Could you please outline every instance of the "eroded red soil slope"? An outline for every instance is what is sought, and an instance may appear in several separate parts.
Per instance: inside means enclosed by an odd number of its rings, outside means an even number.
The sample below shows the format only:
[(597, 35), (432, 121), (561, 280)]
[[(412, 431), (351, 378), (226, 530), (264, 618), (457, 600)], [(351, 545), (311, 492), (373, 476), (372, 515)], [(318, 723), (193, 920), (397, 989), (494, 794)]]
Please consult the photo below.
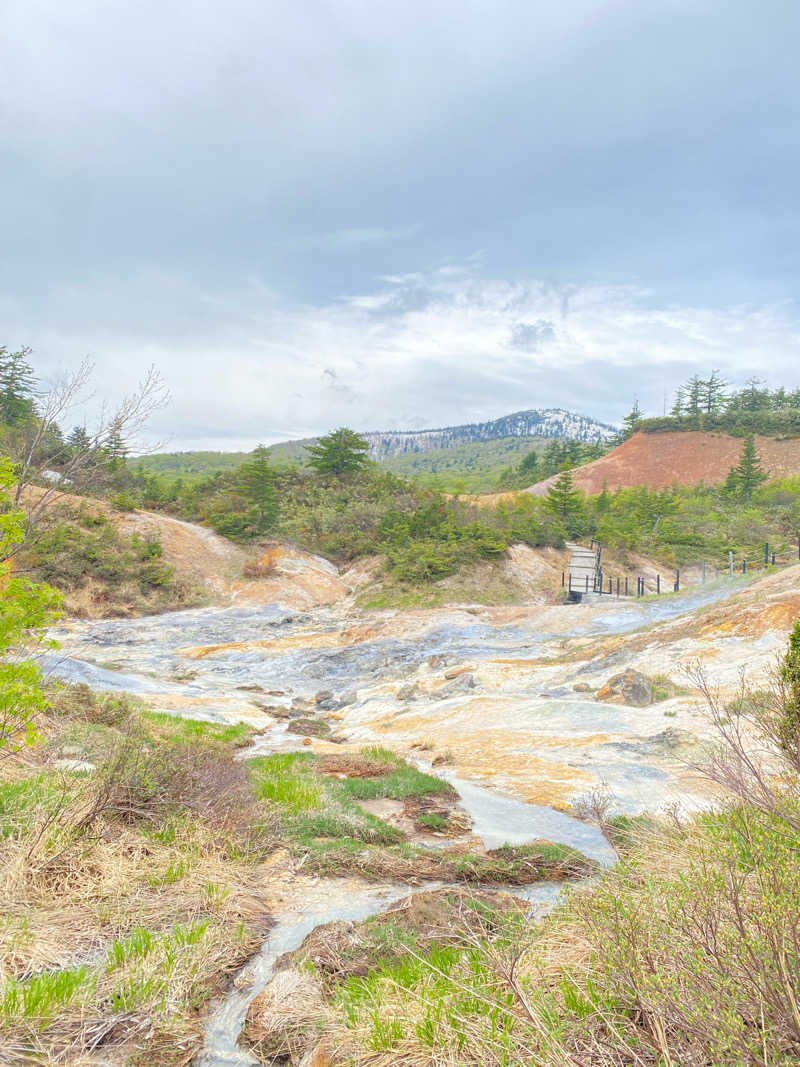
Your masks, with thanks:
[[(648, 433), (639, 432), (607, 455), (572, 471), (574, 485), (588, 494), (600, 494), (605, 483), (611, 491), (620, 488), (641, 485), (662, 488), (677, 482), (681, 484), (718, 483), (725, 479), (731, 467), (738, 462), (743, 446), (743, 438), (699, 431)], [(783, 440), (758, 436), (755, 443), (764, 469), (773, 478), (800, 473), (800, 438)], [(528, 491), (538, 495), (544, 495), (556, 477), (552, 477), (531, 487)]]

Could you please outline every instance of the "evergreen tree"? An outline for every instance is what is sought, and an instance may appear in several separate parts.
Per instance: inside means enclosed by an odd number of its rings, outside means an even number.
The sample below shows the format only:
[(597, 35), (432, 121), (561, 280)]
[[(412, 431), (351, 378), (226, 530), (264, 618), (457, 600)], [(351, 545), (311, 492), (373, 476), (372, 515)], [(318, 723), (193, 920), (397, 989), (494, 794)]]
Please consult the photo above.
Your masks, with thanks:
[(356, 432), (346, 427), (341, 427), (320, 438), (317, 443), (306, 447), (310, 457), (308, 464), (319, 473), (339, 475), (356, 472), (364, 468), (368, 461), (367, 456), (369, 445), (368, 441)]
[(35, 416), (34, 389), (36, 381), (32, 368), (27, 358), (32, 349), (24, 348), (16, 352), (9, 353), (6, 347), (0, 347), (0, 422), (10, 426), (16, 426)]
[(549, 488), (544, 503), (545, 508), (562, 521), (569, 534), (574, 534), (578, 530), (583, 513), (583, 502), (581, 493), (574, 488), (572, 476), (569, 471), (563, 471)]
[(90, 449), (92, 445), (91, 439), (84, 426), (75, 426), (70, 433), (66, 440), (67, 447), (74, 453), (82, 453)]
[(722, 407), (724, 403), (724, 390), (727, 384), (720, 376), (718, 370), (713, 369), (708, 379), (699, 381), (699, 393), (698, 397), (699, 405), (706, 415), (716, 414)]
[(252, 458), (240, 466), (238, 472), (238, 486), (250, 505), (248, 516), (256, 533), (263, 534), (273, 529), (277, 523), (279, 514), (279, 505), (274, 473), (270, 463), (269, 453), (266, 447), (260, 445), (253, 451)]
[(112, 468), (116, 468), (122, 465), (128, 452), (128, 448), (122, 435), (121, 428), (117, 422), (111, 424), (104, 446), (104, 450)]
[(638, 429), (642, 421), (642, 413), (637, 399), (634, 399), (633, 407), (629, 413), (623, 419), (623, 425), (622, 437), (625, 441), (632, 436)]
[(680, 386), (676, 391), (672, 407), (669, 414), (673, 417), (681, 417), (685, 412), (685, 390), (683, 386)]
[(740, 392), (741, 406), (744, 411), (758, 411), (769, 407), (769, 390), (765, 388), (764, 380), (756, 376), (752, 376), (745, 384), (745, 388)]
[(725, 483), (725, 490), (734, 493), (745, 500), (749, 500), (757, 489), (766, 481), (768, 476), (761, 467), (754, 441), (753, 435), (747, 435), (738, 465), (730, 470)]
[(539, 458), (536, 450), (532, 449), (521, 461), (518, 468), (521, 474), (528, 476), (535, 480), (537, 478), (539, 465)]
[(685, 388), (685, 404), (686, 414), (696, 416), (701, 414), (702, 408), (701, 398), (702, 398), (703, 383), (699, 376), (695, 375), (687, 381)]

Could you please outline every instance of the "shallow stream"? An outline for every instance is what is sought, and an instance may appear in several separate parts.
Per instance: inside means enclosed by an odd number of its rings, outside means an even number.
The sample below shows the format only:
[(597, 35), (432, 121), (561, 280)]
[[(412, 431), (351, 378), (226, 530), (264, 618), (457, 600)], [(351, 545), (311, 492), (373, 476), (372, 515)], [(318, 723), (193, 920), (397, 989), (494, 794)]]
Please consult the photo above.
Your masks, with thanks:
[[(542, 632), (533, 621), (496, 626), (457, 610), (430, 625), (403, 635), (401, 616), (395, 634), (346, 642), (338, 637), (352, 621), (331, 608), (298, 613), (277, 605), (200, 609), (141, 619), (72, 623), (53, 632), (63, 650), (46, 654), (44, 666), (64, 680), (84, 682), (99, 690), (128, 691), (145, 697), (157, 709), (213, 721), (268, 721), (252, 702), (257, 689), (285, 707), (294, 698), (310, 699), (322, 689), (341, 695), (409, 678), (434, 656), (442, 664), (497, 660), (522, 662), (543, 654), (550, 644), (570, 637), (620, 634), (685, 614), (729, 596), (743, 583), (725, 581), (659, 600), (612, 602), (587, 623), (555, 634)], [(259, 954), (244, 967), (230, 993), (214, 1006), (208, 1022), (206, 1048), (197, 1061), (199, 1067), (244, 1066), (256, 1062), (236, 1046), (250, 1002), (268, 984), (276, 959), (299, 945), (317, 925), (340, 919), (359, 920), (386, 908), (410, 891), (404, 886), (345, 888), (329, 879), (317, 899), (299, 900), (297, 907), (281, 915)], [(614, 861), (613, 852), (597, 829), (544, 805), (526, 803), (437, 768), (455, 787), (487, 849), (542, 838), (570, 845), (604, 865)], [(627, 710), (578, 701), (574, 692), (554, 693), (545, 708), (532, 699), (507, 701), (508, 724), (528, 727), (540, 737), (548, 728), (564, 737), (570, 724), (587, 722), (586, 730), (617, 729)], [(301, 743), (279, 723), (258, 740), (259, 752)], [(519, 893), (542, 907), (550, 906), (564, 887), (542, 883)], [(646, 789), (651, 768), (636, 752), (628, 763)]]

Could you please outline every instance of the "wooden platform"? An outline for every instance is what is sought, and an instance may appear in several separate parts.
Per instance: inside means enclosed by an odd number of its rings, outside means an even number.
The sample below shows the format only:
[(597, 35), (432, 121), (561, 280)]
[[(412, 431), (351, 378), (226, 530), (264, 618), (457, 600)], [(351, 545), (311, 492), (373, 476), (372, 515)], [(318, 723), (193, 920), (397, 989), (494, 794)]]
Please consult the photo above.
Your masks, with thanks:
[(566, 546), (571, 553), (568, 571), (567, 587), (571, 589), (573, 593), (584, 594), (587, 590), (587, 578), (588, 580), (588, 593), (594, 592), (598, 568), (597, 554), (595, 550), (575, 543), (566, 542)]

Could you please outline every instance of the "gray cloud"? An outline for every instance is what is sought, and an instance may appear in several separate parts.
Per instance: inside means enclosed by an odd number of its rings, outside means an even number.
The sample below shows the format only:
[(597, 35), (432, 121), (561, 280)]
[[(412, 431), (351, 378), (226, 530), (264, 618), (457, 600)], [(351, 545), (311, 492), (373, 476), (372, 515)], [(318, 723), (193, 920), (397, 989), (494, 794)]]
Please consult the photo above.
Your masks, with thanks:
[(534, 352), (545, 342), (555, 339), (556, 334), (552, 322), (545, 320), (539, 320), (534, 323), (521, 322), (512, 324), (508, 344), (523, 351)]
[[(120, 388), (154, 358), (170, 380), (177, 400), (165, 424), (179, 442), (244, 441), (316, 430), (346, 418), (365, 427), (460, 421), (588, 392), (585, 406), (610, 419), (626, 408), (634, 377), (652, 405), (694, 359), (738, 374), (744, 362), (790, 379), (795, 375), (800, 222), (796, 189), (799, 6), (785, 0), (661, 0), (636, 5), (622, 0), (500, 0), (490, 5), (381, 3), (230, 0), (223, 11), (215, 2), (5, 0), (0, 53), (1, 344), (32, 343), (46, 368), (73, 364), (92, 350)], [(325, 367), (351, 392), (336, 391)]]

